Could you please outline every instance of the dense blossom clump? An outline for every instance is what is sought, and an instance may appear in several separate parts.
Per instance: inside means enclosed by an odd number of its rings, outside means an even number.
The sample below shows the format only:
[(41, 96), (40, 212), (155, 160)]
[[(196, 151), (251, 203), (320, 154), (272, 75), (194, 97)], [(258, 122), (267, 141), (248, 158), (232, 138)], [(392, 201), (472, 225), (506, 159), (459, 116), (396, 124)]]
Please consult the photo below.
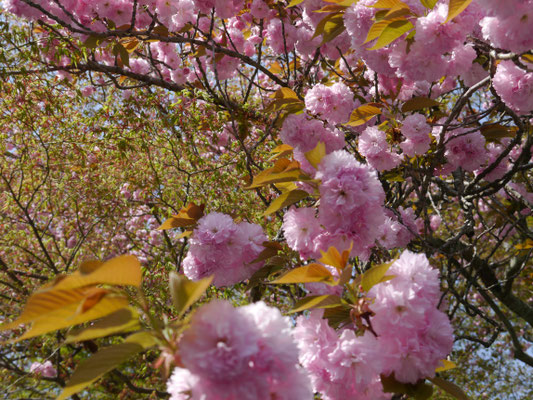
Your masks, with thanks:
[(185, 368), (177, 368), (167, 384), (172, 400), (182, 400), (187, 393), (191, 400), (211, 399), (216, 400), (252, 399), (270, 400), (274, 394), (282, 394), (291, 383), (290, 379), (296, 379), (300, 385), (290, 391), (296, 400), (312, 400), (312, 394), (308, 380), (298, 367), (298, 348), (291, 335), (291, 324), (276, 308), (272, 308), (261, 302), (238, 308), (234, 308), (228, 301), (213, 301), (198, 310), (192, 319), (190, 327), (185, 331), (179, 343), (180, 355)]
[(339, 150), (325, 156), (319, 165), (317, 176), (321, 181), (319, 188), (321, 196), (321, 202), (319, 206), (319, 220), (329, 234), (337, 238), (344, 237), (347, 242), (353, 241), (353, 246), (352, 254), (364, 256), (373, 245), (379, 234), (379, 228), (385, 218), (383, 209), (384, 193), (375, 170), (368, 166), (360, 163), (351, 155), (345, 151)]
[(393, 374), (399, 382), (414, 383), (423, 378), (433, 376), (440, 360), (450, 352), (453, 342), (453, 333), (447, 316), (437, 308), (440, 297), (438, 271), (433, 269), (424, 255), (404, 251), (399, 259), (393, 263), (388, 272), (394, 278), (373, 287), (368, 294), (371, 314), (369, 327), (356, 329), (354, 325), (346, 325), (337, 332), (322, 317), (323, 311), (312, 311), (309, 317), (302, 316), (298, 318), (294, 335), (300, 346), (300, 362), (310, 374), (314, 389), (328, 399), (390, 399), (390, 394), (383, 394), (379, 376)]
[(487, 159), (487, 153), (485, 147), (485, 139), (482, 134), (478, 131), (471, 132), (465, 128), (461, 128), (448, 135), (448, 139), (446, 146), (445, 156), (453, 169), (460, 167), (467, 171), (472, 172), (481, 166)]
[(353, 95), (350, 89), (342, 83), (338, 82), (329, 87), (322, 84), (318, 84), (308, 91), (305, 97), (305, 104), (306, 108), (310, 113), (319, 115), (332, 124), (343, 123), (347, 122), (351, 113), (356, 107), (356, 103), (353, 99)]
[(399, 145), (405, 154), (411, 157), (418, 155), (423, 154), (429, 150), (431, 139), (429, 135), (431, 131), (431, 127), (427, 124), (425, 116), (421, 114), (414, 114), (405, 118), (402, 125), (401, 132), (404, 136), (407, 139)]
[(493, 81), (494, 87), (501, 98), (509, 107), (518, 113), (522, 114), (526, 114), (533, 111), (533, 72), (527, 72), (519, 68), (511, 61), (501, 61), (497, 68)]
[(190, 241), (189, 251), (183, 263), (185, 275), (191, 279), (196, 280), (210, 275), (214, 275), (213, 285), (220, 286), (232, 285), (248, 278), (263, 265), (259, 263), (251, 263), (263, 249), (262, 243), (268, 239), (259, 225), (245, 222), (237, 224), (227, 215), (215, 212), (205, 216), (198, 221), (198, 226), (193, 232), (193, 236)]
[(400, 164), (402, 157), (398, 154), (391, 151), (390, 146), (387, 142), (385, 132), (381, 131), (376, 127), (367, 127), (359, 137), (359, 151), (366, 158), (368, 163), (377, 170), (380, 171), (389, 170), (394, 168)]

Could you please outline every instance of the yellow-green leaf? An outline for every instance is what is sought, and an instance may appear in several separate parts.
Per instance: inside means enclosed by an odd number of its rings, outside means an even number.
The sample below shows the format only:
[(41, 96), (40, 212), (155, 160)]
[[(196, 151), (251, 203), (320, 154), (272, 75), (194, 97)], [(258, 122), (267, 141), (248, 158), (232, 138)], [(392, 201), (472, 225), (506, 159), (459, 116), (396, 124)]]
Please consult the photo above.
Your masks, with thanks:
[(518, 250), (524, 250), (528, 249), (533, 248), (533, 240), (528, 238), (526, 241), (520, 244), (513, 246)]
[(402, 107), (401, 111), (405, 113), (406, 112), (414, 111), (419, 110), (430, 107), (439, 106), (440, 104), (439, 102), (430, 98), (424, 97), (415, 97), (405, 102)]
[(436, 4), (438, 0), (420, 0), (423, 6), (429, 9), (432, 9)]
[(453, 383), (446, 381), (438, 376), (433, 378), (429, 378), (430, 381), (436, 385), (459, 400), (469, 400), (469, 398), (463, 390), (459, 387)]
[(279, 197), (272, 201), (267, 209), (264, 213), (265, 216), (273, 213), (281, 209), (297, 202), (311, 195), (303, 190), (295, 190), (291, 191), (282, 193)]
[(383, 279), (386, 278), (385, 280), (391, 279), (385, 275), (390, 267), (394, 262), (390, 262), (379, 265), (373, 267), (367, 271), (362, 275), (362, 280), (361, 284), (364, 291), (367, 292), (375, 285), (384, 281)]
[(140, 327), (138, 311), (131, 307), (127, 307), (119, 310), (105, 317), (88, 327), (69, 334), (66, 339), (65, 343), (69, 343), (83, 341), (102, 337), (114, 334), (128, 332), (139, 329)]
[(443, 365), (438, 367), (435, 370), (435, 372), (441, 372), (456, 368), (456, 364), (454, 362), (444, 359), (439, 361)]
[(287, 6), (287, 8), (290, 8), (300, 4), (305, 0), (291, 0), (291, 1)]
[(23, 312), (15, 321), (5, 324), (0, 327), (0, 331), (16, 328), (21, 324), (31, 322), (32, 320), (50, 312), (60, 309), (71, 304), (78, 304), (85, 297), (88, 292), (86, 289), (74, 289), (76, 290), (56, 291), (52, 291), (50, 290), (37, 292), (31, 296), (27, 302)]
[(62, 392), (56, 400), (63, 400), (81, 391), (107, 373), (136, 354), (145, 350), (155, 345), (156, 341), (153, 335), (149, 332), (141, 332), (130, 336), (122, 343), (117, 345), (103, 348), (91, 357), (85, 360), (80, 363)]
[(314, 263), (308, 265), (299, 267), (292, 270), (287, 273), (283, 276), (271, 282), (272, 283), (280, 284), (297, 283), (322, 282), (329, 283), (333, 283), (333, 277), (330, 271), (323, 265)]
[(365, 44), (379, 37), (387, 26), (393, 21), (396, 20), (401, 20), (400, 18), (398, 19), (381, 19), (373, 23), (371, 27), (363, 44)]
[(318, 142), (314, 149), (309, 151), (305, 153), (305, 157), (314, 168), (317, 169), (322, 159), (326, 154), (326, 147), (325, 143), (321, 142)]
[(79, 314), (79, 308), (81, 303), (74, 303), (47, 313), (38, 318), (33, 318), (31, 328), (20, 337), (11, 342), (13, 343), (57, 330), (73, 326), (89, 321), (101, 318), (128, 306), (128, 299), (117, 296), (105, 296), (100, 301), (85, 312)]
[(375, 50), (383, 47), (391, 43), (415, 27), (409, 20), (403, 19), (399, 20), (395, 20), (389, 23), (383, 30), (377, 40), (374, 46), (368, 49), (370, 50)]
[(329, 14), (334, 16), (330, 18), (325, 22), (322, 33), (322, 40), (321, 44), (327, 43), (344, 32), (345, 30), (343, 14), (341, 13), (336, 13), (334, 14)]
[(473, 0), (450, 0), (449, 2), (448, 9), (448, 13), (447, 18), (445, 22), (446, 23), (448, 22), (457, 16), (463, 11), (464, 11), (471, 2)]
[(213, 275), (198, 281), (191, 281), (186, 277), (173, 272), (171, 272), (169, 277), (171, 294), (174, 305), (179, 315), (183, 314), (188, 308), (202, 296), (213, 280)]
[(344, 125), (351, 126), (359, 126), (364, 124), (377, 115), (381, 114), (381, 110), (377, 107), (372, 105), (364, 104), (366, 105), (362, 105), (353, 111), (350, 117), (350, 120)]
[(402, 2), (399, 0), (379, 0), (371, 6), (369, 7), (376, 8), (383, 8), (387, 9), (388, 8), (392, 8)]
[(130, 285), (140, 287), (142, 276), (141, 266), (137, 258), (131, 255), (123, 255), (112, 259), (97, 266), (97, 262), (93, 263), (89, 269), (86, 264), (81, 269), (66, 277), (54, 285), (51, 289), (56, 290), (63, 290), (98, 284), (123, 285)]
[(269, 153), (274, 154), (268, 159), (269, 161), (275, 159), (282, 157), (286, 157), (291, 155), (293, 151), (293, 147), (289, 145), (285, 144), (282, 144), (276, 147)]
[(342, 304), (339, 296), (333, 295), (321, 295), (317, 296), (309, 296), (299, 300), (294, 307), (289, 313), (294, 313), (305, 310), (313, 308), (319, 309), (320, 308), (331, 308), (339, 306)]

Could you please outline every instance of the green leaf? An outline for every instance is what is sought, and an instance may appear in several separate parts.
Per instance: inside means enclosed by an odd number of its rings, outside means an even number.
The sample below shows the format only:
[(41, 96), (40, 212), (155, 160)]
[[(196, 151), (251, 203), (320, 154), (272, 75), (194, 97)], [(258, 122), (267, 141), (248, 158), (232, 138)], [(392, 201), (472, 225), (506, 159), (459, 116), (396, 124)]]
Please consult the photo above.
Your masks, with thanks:
[(186, 277), (173, 272), (171, 272), (169, 277), (171, 294), (174, 305), (179, 315), (183, 314), (190, 306), (202, 296), (213, 280), (213, 276), (208, 277), (197, 281), (191, 281)]
[(154, 336), (149, 332), (141, 332), (130, 336), (122, 343), (117, 345), (103, 348), (91, 357), (85, 360), (80, 363), (62, 392), (56, 400), (63, 400), (81, 391), (107, 373), (136, 354), (156, 344)]
[(473, 1), (471, 0), (451, 0), (449, 1), (448, 10), (448, 15), (446, 20), (445, 23), (449, 22), (451, 20), (457, 16), (463, 11), (467, 8), (467, 6)]
[(345, 30), (343, 14), (338, 14), (326, 21), (322, 34), (323, 38), (321, 44), (322, 45), (332, 40), (344, 32)]
[(343, 12), (335, 12), (329, 14), (325, 17), (318, 23), (313, 36), (312, 39), (321, 35), (323, 39), (321, 45), (333, 39), (337, 36), (341, 34), (345, 29), (343, 16)]
[(297, 202), (311, 195), (303, 190), (293, 190), (281, 194), (279, 197), (272, 201), (267, 209), (264, 213), (265, 216), (273, 213), (281, 209)]
[(394, 261), (390, 262), (379, 265), (373, 267), (367, 271), (362, 275), (362, 280), (361, 284), (364, 291), (367, 292), (374, 286), (379, 283), (392, 279), (392, 276), (384, 276)]
[(331, 308), (339, 306), (342, 304), (339, 296), (333, 295), (321, 295), (317, 296), (309, 296), (299, 300), (294, 307), (289, 313), (294, 313), (312, 308), (317, 308), (315, 309), (324, 308)]
[(140, 328), (139, 318), (139, 314), (134, 308), (128, 307), (119, 310), (103, 318), (87, 328), (79, 330), (68, 335), (64, 343), (69, 343), (83, 341), (102, 337), (114, 334), (133, 331)]
[(93, 49), (94, 49), (99, 46), (103, 39), (96, 36), (91, 35), (87, 37), (87, 38), (83, 43), (83, 44), (86, 48)]
[(344, 125), (351, 126), (359, 126), (364, 124), (377, 115), (381, 114), (381, 109), (373, 105), (365, 104), (359, 107), (353, 111), (348, 122)]
[(409, 21), (405, 19), (395, 20), (391, 22), (384, 28), (376, 42), (375, 45), (367, 50), (375, 50), (383, 47), (391, 43), (400, 37), (407, 32), (414, 28), (414, 25)]
[(128, 67), (129, 67), (129, 54), (125, 47), (121, 44), (120, 43), (116, 43), (113, 48), (113, 54), (120, 57), (120, 62), (124, 65)]
[(414, 97), (403, 104), (401, 111), (405, 113), (407, 112), (419, 110), (426, 108), (438, 106), (441, 104), (439, 102), (430, 98), (424, 97)]
[(463, 390), (459, 387), (453, 383), (446, 381), (438, 376), (433, 378), (429, 378), (430, 381), (436, 385), (459, 400), (469, 400), (469, 398)]
[(323, 265), (314, 263), (308, 265), (299, 267), (292, 270), (283, 276), (269, 283), (281, 284), (296, 283), (322, 282), (329, 283), (333, 283), (334, 279), (330, 271)]
[(350, 308), (346, 306), (337, 306), (339, 307), (327, 308), (324, 310), (323, 319), (327, 319), (328, 323), (331, 327), (336, 329), (342, 324), (347, 323), (351, 321), (350, 314)]
[(421, 4), (425, 7), (429, 9), (433, 9), (433, 8), (436, 4), (439, 1), (437, 0), (420, 0)]
[(291, 0), (291, 1), (287, 6), (286, 8), (290, 8), (300, 4), (305, 0)]

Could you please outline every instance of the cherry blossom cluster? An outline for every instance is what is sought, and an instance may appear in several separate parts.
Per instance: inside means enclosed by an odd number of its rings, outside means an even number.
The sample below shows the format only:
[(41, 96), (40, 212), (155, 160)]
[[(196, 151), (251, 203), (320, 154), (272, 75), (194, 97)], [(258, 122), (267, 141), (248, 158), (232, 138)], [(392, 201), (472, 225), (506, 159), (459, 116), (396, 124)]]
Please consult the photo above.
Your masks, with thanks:
[(33, 362), (31, 366), (30, 367), (30, 372), (46, 378), (52, 378), (56, 377), (57, 373), (57, 371), (53, 365), (51, 361), (48, 360), (43, 363), (37, 362)]
[(184, 333), (179, 342), (179, 354), (184, 368), (176, 368), (166, 385), (172, 400), (233, 400), (237, 399), (248, 400), (309, 400), (314, 397), (308, 377), (298, 366), (298, 347), (291, 334), (291, 323), (288, 317), (283, 317), (278, 310), (259, 302), (235, 309), (228, 301), (215, 300), (202, 307), (194, 314), (190, 326)]
[[(323, 158), (315, 171), (314, 177), (319, 180), (320, 203), (317, 214), (314, 208), (293, 208), (285, 213), (282, 227), (288, 244), (294, 250), (298, 251), (302, 258), (315, 258), (320, 256), (320, 251), (325, 251), (331, 246), (346, 250), (352, 242), (352, 255), (367, 258), (370, 250), (375, 244), (376, 240), (381, 238), (385, 247), (390, 248), (406, 245), (412, 237), (412, 233), (417, 231), (412, 211), (402, 210), (401, 223), (396, 216), (384, 209), (385, 195), (376, 172), (371, 166), (360, 163), (350, 154), (343, 150), (337, 150), (328, 154)], [(410, 225), (412, 232), (405, 227)]]
[(362, 400), (387, 399), (391, 397), (382, 392), (380, 375), (388, 376), (394, 374), (395, 379), (404, 383), (414, 383), (426, 377), (433, 377), (441, 359), (446, 357), (453, 345), (453, 331), (447, 316), (438, 309), (440, 294), (438, 271), (431, 267), (425, 255), (404, 251), (398, 260), (393, 263), (387, 273), (392, 279), (375, 285), (368, 293), (365, 301), (371, 316), (366, 323), (341, 327), (340, 331), (335, 331), (322, 316), (322, 310), (312, 311), (309, 317), (302, 316), (298, 318), (294, 334), (300, 347), (300, 361), (311, 377), (314, 390), (321, 393), (326, 400), (355, 399)]
[(184, 274), (194, 281), (214, 274), (213, 284), (217, 286), (226, 286), (235, 284), (248, 278), (264, 264), (260, 262), (253, 262), (264, 248), (262, 244), (268, 239), (260, 226), (256, 224), (245, 222), (236, 224), (230, 216), (221, 213), (213, 212), (201, 218), (193, 232), (188, 253), (183, 262)]

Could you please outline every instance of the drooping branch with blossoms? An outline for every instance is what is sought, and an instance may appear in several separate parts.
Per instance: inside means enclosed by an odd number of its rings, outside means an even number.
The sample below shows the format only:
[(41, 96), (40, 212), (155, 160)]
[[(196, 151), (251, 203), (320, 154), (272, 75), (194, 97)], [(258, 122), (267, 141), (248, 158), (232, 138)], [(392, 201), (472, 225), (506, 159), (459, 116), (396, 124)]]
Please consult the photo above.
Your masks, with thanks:
[[(440, 376), (454, 364), (447, 359), (453, 347), (504, 343), (518, 361), (533, 368), (533, 357), (528, 352), (533, 316), (531, 303), (532, 195), (533, 41), (528, 24), (533, 11), (533, 1), (295, 0), (290, 2), (257, 0), (51, 1), (3, 0), (5, 10), (32, 23), (32, 30), (23, 37), (5, 34), (0, 73), (8, 85), (30, 74), (81, 87), (82, 96), (100, 98), (124, 91), (120, 106), (128, 107), (132, 93), (142, 114), (142, 96), (156, 96), (157, 123), (142, 115), (137, 124), (147, 131), (138, 168), (149, 175), (132, 194), (129, 183), (107, 182), (132, 208), (110, 196), (103, 208), (121, 210), (121, 215), (108, 211), (95, 220), (77, 211), (78, 225), (62, 225), (52, 204), (39, 211), (46, 198), (42, 188), (55, 185), (48, 141), (39, 140), (45, 156), (29, 157), (39, 167), (28, 183), (28, 158), (18, 132), (7, 132), (6, 158), (14, 159), (1, 171), (10, 210), (32, 237), (20, 247), (53, 275), (68, 272), (75, 259), (82, 271), (57, 281), (31, 295), (19, 319), (3, 328), (33, 323), (23, 338), (65, 327), (46, 324), (32, 313), (41, 308), (53, 317), (68, 303), (76, 325), (100, 318), (96, 326), (130, 302), (140, 310), (126, 322), (137, 321), (132, 335), (82, 362), (67, 381), (57, 380), (65, 388), (60, 398), (76, 394), (132, 355), (154, 347), (161, 350), (154, 365), (171, 374), (166, 388), (172, 399), (310, 399), (315, 395), (325, 399), (430, 398), (434, 386), (460, 399), (467, 394)], [(106, 263), (88, 264), (85, 244), (97, 240), (100, 234), (117, 247), (93, 253), (99, 259), (133, 251), (140, 259), (151, 288), (156, 284), (149, 271), (177, 271), (168, 279), (173, 304), (146, 293), (138, 282), (114, 276)], [(18, 286), (8, 263), (1, 263), (8, 285)], [(46, 293), (64, 298), (66, 304), (46, 306)], [(210, 193), (199, 176), (219, 176)], [(121, 218), (129, 220), (122, 234), (109, 233)], [(120, 324), (89, 339), (122, 333)], [(241, 193), (254, 208), (248, 211), (234, 193)], [(168, 137), (152, 131), (149, 125), (162, 124)], [(192, 307), (206, 291), (209, 303)], [(34, 137), (42, 138), (45, 127), (33, 127)], [(118, 142), (122, 152), (130, 150), (128, 139)], [(52, 376), (42, 362), (33, 369)], [(178, 178), (171, 178), (165, 168), (175, 168)], [(109, 360), (109, 367), (99, 368), (99, 360)], [(67, 230), (66, 246), (57, 245)], [(294, 321), (281, 314), (299, 313)], [(129, 273), (139, 274), (129, 260)], [(105, 300), (117, 307), (101, 307)], [(176, 198), (173, 188), (185, 193)]]

